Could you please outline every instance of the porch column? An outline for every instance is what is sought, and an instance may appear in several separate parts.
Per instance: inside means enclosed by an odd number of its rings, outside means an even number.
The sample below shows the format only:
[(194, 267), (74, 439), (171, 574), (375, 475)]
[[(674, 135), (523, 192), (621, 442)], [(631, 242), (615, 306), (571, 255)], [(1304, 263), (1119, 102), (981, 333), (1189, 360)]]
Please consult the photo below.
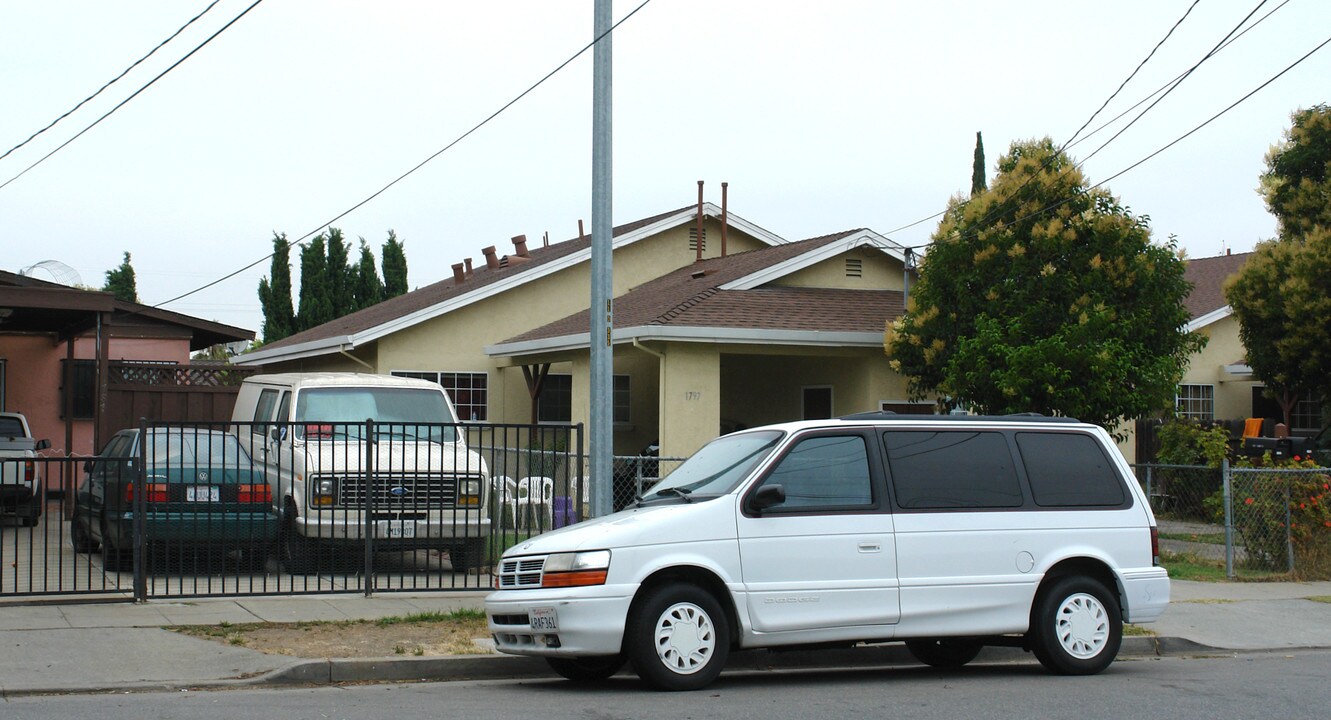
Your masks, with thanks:
[(662, 373), (662, 401), (660, 423), (661, 445), (660, 454), (664, 457), (688, 457), (719, 434), (721, 398), (720, 387), (720, 353), (716, 347), (708, 344), (674, 343), (667, 350)]

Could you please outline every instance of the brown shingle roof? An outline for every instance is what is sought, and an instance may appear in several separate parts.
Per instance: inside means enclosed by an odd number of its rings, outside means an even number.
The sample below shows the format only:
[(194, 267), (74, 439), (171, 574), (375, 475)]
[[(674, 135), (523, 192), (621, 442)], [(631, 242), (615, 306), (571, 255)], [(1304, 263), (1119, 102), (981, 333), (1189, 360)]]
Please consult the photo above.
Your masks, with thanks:
[(1227, 306), (1228, 302), (1224, 296), (1223, 287), (1226, 279), (1239, 271), (1253, 254), (1249, 252), (1207, 258), (1189, 259), (1186, 264), (1185, 278), (1193, 284), (1193, 289), (1185, 301), (1185, 305), (1193, 320), (1197, 318)]
[[(492, 269), (483, 264), (475, 269), (473, 275), (460, 284), (451, 277), (282, 339), (264, 346), (264, 350), (276, 349), (314, 341), (346, 336), (371, 329), (497, 282), (532, 270), (590, 247), (591, 237), (587, 236), (528, 249), (529, 261)], [(613, 237), (631, 233), (690, 208), (684, 207), (615, 227), (612, 232)]]
[[(646, 283), (614, 299), (614, 327), (619, 328), (650, 326), (737, 328), (765, 330), (802, 330), (832, 332), (882, 332), (886, 320), (900, 316), (903, 310), (902, 292), (890, 291), (765, 286), (748, 290), (721, 290), (721, 286), (861, 232), (857, 229), (767, 248), (704, 260)], [(589, 312), (584, 311), (504, 341), (510, 343), (548, 339), (589, 332)]]

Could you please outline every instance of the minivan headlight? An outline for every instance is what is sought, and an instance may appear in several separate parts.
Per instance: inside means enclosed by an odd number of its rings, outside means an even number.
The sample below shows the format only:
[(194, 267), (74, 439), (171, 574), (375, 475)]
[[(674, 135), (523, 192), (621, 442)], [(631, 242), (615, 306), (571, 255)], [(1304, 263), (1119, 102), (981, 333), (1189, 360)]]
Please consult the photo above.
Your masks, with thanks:
[(574, 553), (558, 553), (547, 556), (543, 568), (542, 587), (551, 588), (602, 585), (606, 582), (611, 554), (609, 549)]

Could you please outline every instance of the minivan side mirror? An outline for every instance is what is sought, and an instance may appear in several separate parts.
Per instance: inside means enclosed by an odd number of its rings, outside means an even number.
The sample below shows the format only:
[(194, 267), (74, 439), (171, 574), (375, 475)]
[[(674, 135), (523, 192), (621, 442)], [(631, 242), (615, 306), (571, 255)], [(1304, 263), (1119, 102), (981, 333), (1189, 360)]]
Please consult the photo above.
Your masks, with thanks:
[(786, 501), (786, 496), (783, 485), (779, 484), (772, 484), (760, 487), (752, 497), (751, 504), (754, 510), (761, 511), (774, 506), (782, 504)]

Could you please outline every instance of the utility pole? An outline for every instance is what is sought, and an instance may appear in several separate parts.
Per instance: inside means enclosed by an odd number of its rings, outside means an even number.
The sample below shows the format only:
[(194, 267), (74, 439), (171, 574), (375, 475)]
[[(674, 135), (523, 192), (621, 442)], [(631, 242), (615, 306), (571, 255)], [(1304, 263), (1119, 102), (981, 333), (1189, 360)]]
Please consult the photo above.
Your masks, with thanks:
[(612, 385), (613, 353), (611, 333), (613, 327), (612, 302), (612, 50), (611, 38), (612, 0), (594, 0), (594, 36), (597, 40), (594, 48), (592, 235), (590, 322), (590, 422), (589, 443), (592, 513), (598, 517), (610, 514), (613, 506), (613, 448)]

